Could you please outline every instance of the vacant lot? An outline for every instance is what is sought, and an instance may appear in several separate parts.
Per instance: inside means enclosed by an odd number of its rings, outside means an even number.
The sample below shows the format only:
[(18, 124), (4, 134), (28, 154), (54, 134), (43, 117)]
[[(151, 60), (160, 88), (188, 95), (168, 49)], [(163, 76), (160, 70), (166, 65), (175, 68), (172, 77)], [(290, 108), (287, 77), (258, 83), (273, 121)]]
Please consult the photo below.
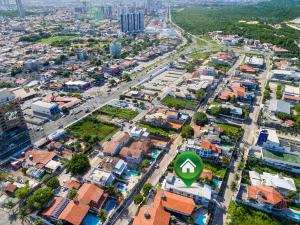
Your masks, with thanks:
[(53, 44), (59, 42), (67, 41), (75, 37), (73, 36), (53, 36), (55, 37), (51, 37), (43, 39), (40, 40), (41, 43), (46, 44), (52, 45)]
[(80, 139), (83, 140), (87, 141), (91, 139), (94, 139), (98, 141), (101, 141), (111, 136), (118, 131), (118, 127), (112, 124), (101, 122), (94, 118), (89, 117), (84, 119), (83, 119), (70, 127), (68, 130), (71, 134)]
[(166, 97), (161, 101), (162, 103), (170, 108), (181, 109), (185, 109), (196, 110), (198, 106), (198, 104), (197, 102), (192, 100), (182, 99), (177, 98), (168, 96), (169, 97)]
[(132, 110), (119, 108), (114, 106), (109, 105), (105, 105), (105, 106), (99, 109), (96, 113), (97, 114), (103, 114), (108, 115), (114, 117), (118, 117), (116, 118), (127, 120), (131, 120), (139, 114), (138, 112)]
[(175, 134), (177, 132), (174, 132), (174, 131), (161, 128), (154, 127), (147, 124), (138, 123), (137, 126), (144, 128), (147, 128), (147, 131), (154, 134), (163, 136), (167, 136)]
[(211, 170), (214, 176), (220, 177), (223, 178), (226, 172), (226, 168), (221, 167), (223, 166), (213, 164), (206, 162), (204, 164), (204, 168), (207, 169)]

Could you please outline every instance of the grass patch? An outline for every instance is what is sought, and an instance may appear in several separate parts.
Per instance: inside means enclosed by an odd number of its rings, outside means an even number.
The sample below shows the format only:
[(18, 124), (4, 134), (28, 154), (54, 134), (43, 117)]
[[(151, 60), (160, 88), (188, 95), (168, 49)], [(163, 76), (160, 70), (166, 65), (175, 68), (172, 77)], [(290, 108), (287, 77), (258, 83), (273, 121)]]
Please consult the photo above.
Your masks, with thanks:
[(224, 177), (226, 172), (226, 168), (223, 168), (222, 166), (209, 163), (205, 162), (204, 164), (204, 168), (207, 169), (211, 170), (214, 176), (221, 177), (223, 178)]
[(300, 156), (287, 153), (283, 153), (279, 152), (271, 151), (264, 149), (263, 148), (263, 153), (264, 157), (271, 158), (271, 159), (283, 161), (296, 164), (300, 164)]
[(243, 205), (237, 203), (233, 201), (231, 201), (228, 211), (228, 220), (226, 224), (231, 225), (288, 225), (297, 224), (284, 219), (275, 217), (259, 210)]
[(70, 127), (68, 129), (71, 135), (72, 135), (82, 140), (90, 139), (87, 137), (97, 137), (98, 140), (101, 141), (111, 136), (118, 131), (118, 127), (112, 124), (101, 122), (94, 118), (88, 117), (81, 120)]
[(198, 103), (192, 100), (182, 99), (181, 99), (174, 97), (167, 96), (161, 101), (163, 105), (165, 105), (169, 107), (170, 108), (174, 108), (178, 110), (179, 109), (185, 109), (196, 110), (198, 106)]
[(236, 142), (237, 141), (243, 136), (243, 132), (244, 132), (243, 128), (240, 127), (235, 125), (229, 124), (216, 124), (220, 127), (224, 129), (224, 135), (225, 135), (231, 138)]
[(221, 65), (210, 62), (209, 61), (208, 66), (214, 67), (215, 69), (220, 71), (224, 73), (228, 72), (230, 70), (231, 66), (227, 65)]
[(147, 128), (147, 131), (154, 134), (163, 136), (167, 136), (171, 135), (176, 134), (176, 132), (171, 130), (155, 127), (150, 125), (141, 123), (137, 123), (136, 125), (143, 128)]
[(75, 37), (72, 35), (68, 35), (70, 36), (56, 36), (43, 39), (40, 40), (41, 43), (46, 44), (52, 45), (53, 44), (59, 42), (69, 41), (71, 39)]
[(109, 105), (105, 105), (105, 106), (101, 108), (97, 111), (96, 110), (95, 114), (103, 114), (108, 115), (114, 117), (118, 117), (116, 118), (127, 120), (131, 120), (136, 117), (139, 113), (135, 111), (128, 109), (124, 109), (117, 107)]
[(196, 60), (199, 59), (207, 59), (209, 57), (209, 53), (205, 52), (206, 53), (196, 53), (192, 55), (192, 58)]

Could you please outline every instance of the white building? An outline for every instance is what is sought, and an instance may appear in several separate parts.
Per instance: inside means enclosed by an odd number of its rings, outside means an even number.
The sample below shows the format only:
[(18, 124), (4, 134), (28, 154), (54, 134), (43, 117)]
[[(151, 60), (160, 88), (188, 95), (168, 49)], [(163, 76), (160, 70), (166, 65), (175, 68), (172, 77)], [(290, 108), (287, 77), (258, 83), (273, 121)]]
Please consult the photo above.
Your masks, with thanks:
[(32, 104), (32, 108), (31, 106), (34, 115), (40, 117), (48, 118), (52, 118), (58, 114), (59, 114), (60, 111), (59, 106), (57, 103), (49, 103), (41, 101), (37, 101)]
[(262, 173), (264, 174), (260, 174), (254, 171), (249, 171), (249, 175), (252, 187), (253, 186), (258, 186), (262, 185), (269, 186), (274, 188), (279, 192), (285, 196), (287, 196), (290, 191), (295, 192), (297, 191), (294, 181), (292, 178), (284, 177), (280, 175), (276, 174), (276, 175), (264, 172)]
[(85, 180), (99, 185), (105, 187), (103, 186), (111, 185), (113, 182), (115, 178), (111, 173), (101, 170), (97, 168), (93, 168), (90, 173), (83, 179)]
[(172, 174), (168, 174), (167, 178), (164, 180), (162, 186), (164, 190), (177, 194), (194, 199), (198, 204), (201, 204), (207, 207), (211, 199), (212, 191), (210, 186), (206, 184), (203, 185), (196, 182), (195, 182), (189, 187), (186, 186), (181, 179), (177, 177)]

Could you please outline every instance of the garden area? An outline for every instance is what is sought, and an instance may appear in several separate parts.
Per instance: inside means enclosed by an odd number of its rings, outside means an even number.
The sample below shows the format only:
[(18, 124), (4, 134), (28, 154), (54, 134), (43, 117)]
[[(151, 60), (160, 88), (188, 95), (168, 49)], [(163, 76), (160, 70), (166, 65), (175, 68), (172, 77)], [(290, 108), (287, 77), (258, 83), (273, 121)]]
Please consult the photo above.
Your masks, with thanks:
[(222, 178), (224, 177), (226, 172), (226, 168), (222, 167), (221, 165), (213, 164), (206, 162), (204, 164), (204, 168), (207, 169), (211, 170), (214, 176), (216, 176)]
[(266, 213), (237, 203), (232, 201), (229, 206), (228, 211), (228, 220), (226, 224), (231, 225), (292, 225), (297, 224), (284, 219), (275, 217)]
[(102, 114), (110, 116), (119, 118), (120, 119), (127, 120), (131, 120), (136, 117), (139, 113), (135, 111), (129, 109), (125, 109), (109, 105), (105, 105), (105, 106), (101, 108), (95, 112), (96, 116), (98, 114)]
[(153, 134), (161, 136), (169, 136), (175, 134), (176, 134), (176, 132), (172, 130), (161, 128), (155, 127), (148, 124), (141, 123), (137, 123), (136, 125), (143, 128), (147, 128), (147, 131)]
[(68, 128), (68, 132), (72, 135), (80, 139), (90, 143), (90, 141), (92, 145), (99, 141), (102, 141), (110, 137), (118, 131), (118, 127), (115, 125), (109, 123), (101, 122), (95, 118), (91, 117), (87, 117), (79, 121), (70, 127)]
[(42, 39), (38, 42), (44, 43), (42, 44), (46, 44), (53, 45), (53, 44), (67, 41), (71, 40), (71, 39), (75, 37), (72, 35), (67, 35), (69, 36), (65, 35), (67, 36), (55, 36), (47, 38)]
[(185, 109), (196, 110), (198, 106), (198, 103), (196, 101), (184, 99), (181, 99), (174, 97), (167, 96), (161, 101), (163, 105), (165, 105), (169, 107), (170, 108), (175, 108), (176, 110), (181, 109)]
[(219, 127), (224, 129), (223, 135), (224, 134), (225, 135), (236, 142), (242, 137), (244, 132), (243, 128), (242, 128), (239, 126), (231, 124), (217, 124)]

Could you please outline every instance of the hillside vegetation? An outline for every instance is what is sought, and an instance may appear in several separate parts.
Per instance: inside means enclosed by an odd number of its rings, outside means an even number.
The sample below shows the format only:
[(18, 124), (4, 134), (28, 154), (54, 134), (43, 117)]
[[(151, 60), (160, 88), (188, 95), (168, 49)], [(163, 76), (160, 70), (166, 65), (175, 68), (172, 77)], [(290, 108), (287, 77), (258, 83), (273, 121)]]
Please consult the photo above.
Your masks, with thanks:
[[(230, 34), (237, 34), (242, 35), (248, 38), (257, 39), (261, 40), (263, 42), (271, 43), (285, 48), (291, 51), (290, 56), (300, 56), (300, 52), (298, 47), (295, 42), (299, 39), (300, 31), (288, 27), (284, 22), (285, 22), (300, 16), (300, 0), (271, 0), (256, 5), (246, 6), (210, 7), (190, 7), (183, 10), (172, 10), (172, 18), (174, 22), (186, 30), (195, 34), (203, 34), (207, 32), (220, 30)], [(247, 22), (257, 21), (259, 23), (247, 23)]]

